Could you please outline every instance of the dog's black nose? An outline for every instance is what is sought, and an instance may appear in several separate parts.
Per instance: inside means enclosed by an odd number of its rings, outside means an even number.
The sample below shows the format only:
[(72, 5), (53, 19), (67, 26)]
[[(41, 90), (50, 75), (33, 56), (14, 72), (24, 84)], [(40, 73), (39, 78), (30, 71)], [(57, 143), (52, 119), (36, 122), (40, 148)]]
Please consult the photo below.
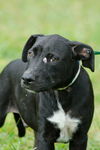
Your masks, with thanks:
[(29, 85), (33, 83), (34, 81), (34, 79), (32, 77), (28, 76), (22, 76), (23, 83), (27, 85)]

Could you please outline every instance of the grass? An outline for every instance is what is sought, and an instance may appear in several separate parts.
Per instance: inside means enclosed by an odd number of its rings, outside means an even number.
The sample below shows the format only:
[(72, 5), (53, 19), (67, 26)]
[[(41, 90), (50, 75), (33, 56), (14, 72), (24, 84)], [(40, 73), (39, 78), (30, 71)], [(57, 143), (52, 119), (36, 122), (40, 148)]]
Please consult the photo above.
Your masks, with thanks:
[[(9, 0), (5, 1), (0, 1), (0, 70), (2, 70), (5, 65), (12, 60), (17, 58), (21, 58), (21, 53), (26, 40), (32, 34), (38, 33), (45, 34), (51, 34), (56, 33), (61, 35), (69, 39), (74, 40), (81, 41), (90, 44), (95, 50), (99, 50), (100, 37), (99, 39), (100, 23), (99, 15), (100, 9), (100, 4), (98, 0), (84, 0), (72, 0), (74, 1), (66, 0), (55, 0), (51, 1), (47, 0), (29, 0), (31, 1), (25, 0)], [(12, 114), (9, 114), (7, 118), (6, 123), (3, 128), (0, 129), (0, 150), (28, 150), (26, 149), (32, 150), (33, 140), (34, 142), (33, 132), (29, 127), (27, 130), (27, 135), (23, 138), (17, 138), (17, 131), (15, 127), (15, 123), (14, 123)], [(96, 56), (96, 69), (95, 73), (92, 73), (88, 70), (90, 76), (92, 80), (94, 89), (95, 97), (95, 113), (93, 123), (90, 130), (89, 135), (88, 150), (100, 150), (100, 116), (99, 118), (100, 110), (100, 61), (99, 56)], [(66, 145), (60, 144), (56, 144), (56, 150), (67, 150)]]

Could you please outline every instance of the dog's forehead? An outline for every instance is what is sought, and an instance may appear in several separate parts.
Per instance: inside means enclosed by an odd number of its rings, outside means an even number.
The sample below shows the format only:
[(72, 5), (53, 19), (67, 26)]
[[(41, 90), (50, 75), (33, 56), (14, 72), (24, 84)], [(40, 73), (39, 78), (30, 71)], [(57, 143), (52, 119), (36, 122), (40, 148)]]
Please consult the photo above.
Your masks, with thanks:
[(56, 52), (56, 48), (58, 51), (58, 49), (61, 50), (63, 50), (67, 48), (68, 46), (68, 44), (69, 40), (68, 40), (63, 37), (59, 35), (55, 35), (57, 34), (53, 35), (48, 35), (40, 37), (38, 37), (37, 42), (36, 40), (35, 46), (38, 46), (39, 45), (46, 50), (46, 48), (52, 51), (53, 50), (55, 49)]

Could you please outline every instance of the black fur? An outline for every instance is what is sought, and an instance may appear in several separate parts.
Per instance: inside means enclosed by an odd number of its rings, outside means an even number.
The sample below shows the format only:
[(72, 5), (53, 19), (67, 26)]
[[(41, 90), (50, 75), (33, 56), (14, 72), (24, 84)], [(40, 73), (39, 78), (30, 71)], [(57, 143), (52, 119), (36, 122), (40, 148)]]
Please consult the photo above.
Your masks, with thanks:
[[(94, 72), (94, 58), (93, 49), (89, 46), (83, 43), (70, 41), (58, 35), (50, 35), (46, 36), (36, 35), (32, 35), (29, 39), (24, 48), (22, 58), (26, 63), (22, 62), (21, 60), (17, 60), (8, 65), (3, 72), (2, 75), (3, 80), (2, 81), (2, 93), (0, 90), (0, 97), (4, 99), (0, 102), (0, 110), (2, 110), (0, 114), (4, 114), (4, 108), (7, 109), (9, 100), (14, 101), (14, 106), (16, 106), (26, 124), (32, 128), (35, 132), (36, 138), (35, 145), (37, 148), (37, 150), (54, 150), (54, 144), (59, 136), (60, 134), (60, 130), (55, 123), (54, 125), (46, 119), (54, 114), (52, 113), (58, 110), (57, 98), (55, 94), (55, 90), (58, 94), (59, 101), (66, 114), (70, 111), (71, 117), (80, 118), (81, 122), (76, 133), (73, 134), (73, 138), (69, 142), (69, 150), (86, 150), (87, 142), (87, 134), (91, 124), (93, 116), (94, 108), (94, 98), (92, 86), (91, 82), (87, 73), (82, 67), (79, 75), (77, 79), (74, 84), (70, 87), (64, 90), (57, 90), (66, 86), (71, 82), (75, 75), (78, 69), (79, 65), (79, 60), (82, 60), (84, 66), (89, 68)], [(8, 78), (5, 81), (5, 75)], [(11, 88), (9, 91), (9, 83)], [(29, 92), (37, 92), (34, 94)]]
[[(0, 75), (0, 127), (2, 127), (4, 125), (6, 117), (9, 111), (9, 109), (14, 108), (16, 107), (15, 102), (15, 97), (13, 95), (13, 87), (12, 82), (9, 75), (10, 75), (10, 71), (9, 66), (7, 66)], [(18, 135), (19, 137), (23, 137), (24, 136), (26, 131), (21, 118), (19, 114), (16, 114), (14, 111), (13, 114), (15, 121), (18, 131)]]

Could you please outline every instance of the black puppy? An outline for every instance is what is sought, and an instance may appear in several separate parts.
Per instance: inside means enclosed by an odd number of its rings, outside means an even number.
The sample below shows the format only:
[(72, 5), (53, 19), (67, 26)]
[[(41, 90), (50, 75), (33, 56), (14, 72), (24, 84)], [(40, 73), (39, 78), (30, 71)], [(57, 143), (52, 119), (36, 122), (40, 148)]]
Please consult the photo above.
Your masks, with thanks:
[[(86, 150), (87, 142), (87, 134), (92, 120), (94, 108), (94, 97), (91, 82), (87, 73), (80, 65), (79, 60), (82, 60), (82, 65), (94, 71), (94, 55), (93, 51), (91, 47), (83, 43), (70, 41), (58, 35), (50, 35), (46, 36), (42, 35), (32, 35), (28, 40), (24, 48), (22, 58), (25, 63), (19, 60), (15, 61), (8, 65), (3, 73), (3, 78), (5, 74), (8, 77), (5, 83), (8, 87), (9, 80), (10, 82), (11, 92), (9, 92), (9, 98), (11, 95), (14, 100), (14, 105), (20, 114), (23, 119), (30, 127), (34, 129), (36, 137), (36, 141), (35, 142), (37, 150), (54, 150), (54, 142), (69, 142), (69, 150)], [(22, 80), (21, 79), (22, 75)]]

